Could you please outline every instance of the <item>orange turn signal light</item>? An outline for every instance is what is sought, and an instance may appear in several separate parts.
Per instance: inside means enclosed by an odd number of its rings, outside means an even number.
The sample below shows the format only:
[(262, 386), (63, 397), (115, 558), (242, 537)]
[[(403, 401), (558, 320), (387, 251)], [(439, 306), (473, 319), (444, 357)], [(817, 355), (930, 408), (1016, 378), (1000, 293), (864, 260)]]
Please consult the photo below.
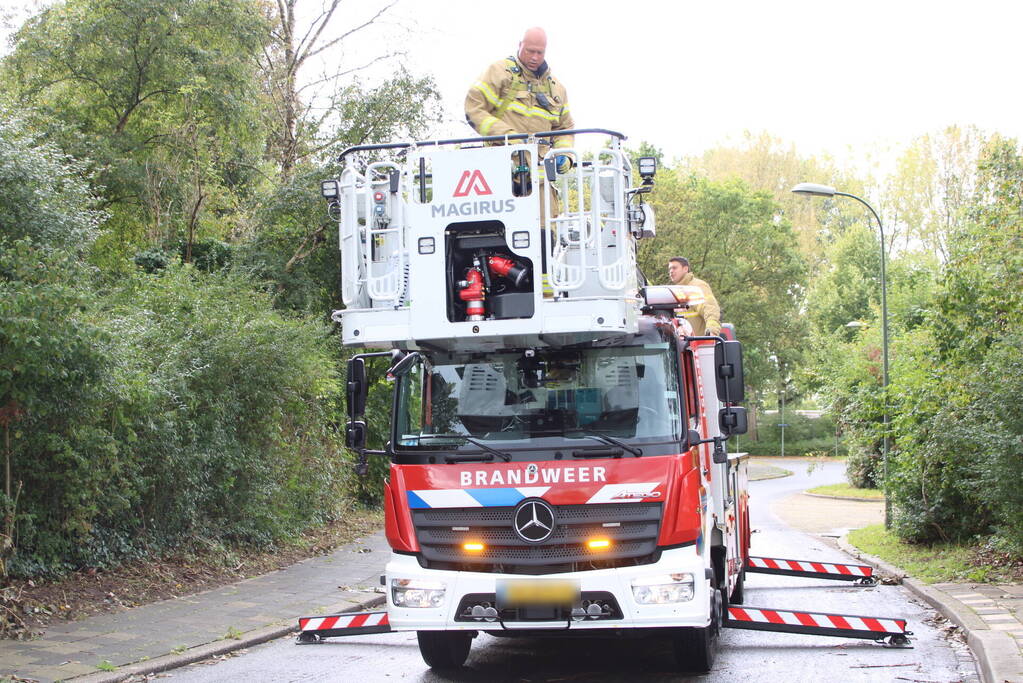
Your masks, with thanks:
[(481, 543), (475, 542), (468, 542), (463, 544), (463, 550), (470, 552), (480, 552), (485, 549), (485, 545)]
[(587, 541), (587, 547), (591, 550), (605, 550), (610, 548), (611, 544), (609, 539), (594, 539)]

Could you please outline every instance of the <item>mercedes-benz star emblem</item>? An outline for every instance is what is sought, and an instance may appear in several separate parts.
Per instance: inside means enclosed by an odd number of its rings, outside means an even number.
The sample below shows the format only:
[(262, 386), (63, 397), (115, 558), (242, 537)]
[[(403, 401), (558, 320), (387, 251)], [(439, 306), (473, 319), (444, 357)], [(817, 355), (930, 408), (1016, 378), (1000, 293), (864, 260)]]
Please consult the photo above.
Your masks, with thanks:
[(539, 499), (528, 499), (521, 502), (515, 511), (513, 519), (514, 530), (519, 537), (528, 543), (539, 543), (548, 539), (553, 533), (555, 526), (555, 518), (553, 508), (545, 502)]

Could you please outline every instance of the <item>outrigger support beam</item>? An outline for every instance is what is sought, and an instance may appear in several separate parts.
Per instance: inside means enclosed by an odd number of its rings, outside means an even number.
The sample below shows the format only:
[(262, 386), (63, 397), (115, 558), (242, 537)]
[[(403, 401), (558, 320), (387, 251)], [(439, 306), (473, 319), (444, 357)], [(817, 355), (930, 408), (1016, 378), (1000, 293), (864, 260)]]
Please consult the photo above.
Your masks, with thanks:
[(908, 636), (913, 634), (907, 628), (907, 620), (897, 618), (831, 614), (777, 609), (728, 606), (723, 626), (730, 628), (865, 639), (884, 642), (893, 647), (911, 647)]
[(379, 633), (386, 633), (391, 631), (386, 611), (360, 612), (314, 617), (300, 617), (298, 641), (301, 644), (317, 643), (328, 637), (374, 634)]
[(750, 573), (757, 573), (848, 581), (853, 582), (857, 585), (868, 587), (877, 585), (877, 580), (873, 573), (873, 567), (866, 565), (831, 563), (777, 558), (755, 557), (750, 556), (745, 570)]

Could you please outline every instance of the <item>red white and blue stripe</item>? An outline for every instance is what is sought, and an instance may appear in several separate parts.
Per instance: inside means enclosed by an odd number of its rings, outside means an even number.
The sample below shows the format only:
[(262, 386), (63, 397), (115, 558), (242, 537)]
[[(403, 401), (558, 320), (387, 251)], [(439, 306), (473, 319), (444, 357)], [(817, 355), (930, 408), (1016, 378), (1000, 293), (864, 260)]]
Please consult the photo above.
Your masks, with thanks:
[(408, 506), (413, 509), (436, 508), (513, 507), (526, 498), (544, 497), (553, 504), (586, 504), (655, 501), (660, 499), (660, 494), (654, 491), (661, 482), (645, 482), (609, 484), (592, 487), (575, 487), (552, 491), (550, 486), (497, 488), (407, 490)]

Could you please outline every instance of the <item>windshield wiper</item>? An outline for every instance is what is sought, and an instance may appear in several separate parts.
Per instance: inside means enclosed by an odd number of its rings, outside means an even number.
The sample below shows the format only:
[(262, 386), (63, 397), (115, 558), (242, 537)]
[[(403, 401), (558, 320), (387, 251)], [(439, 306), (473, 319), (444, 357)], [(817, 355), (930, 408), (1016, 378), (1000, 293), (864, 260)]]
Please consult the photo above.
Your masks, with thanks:
[(636, 457), (642, 456), (642, 450), (616, 438), (597, 432), (584, 432), (580, 431), (577, 433), (573, 433), (573, 435), (583, 436), (601, 441), (607, 444), (616, 446), (623, 449)]
[[(493, 448), (478, 440), (468, 436), (462, 435), (457, 435), (462, 439), (477, 446), (487, 452), (491, 456), (485, 460), (492, 461), (495, 454), (500, 457), (506, 462), (511, 462), (512, 456), (502, 451)], [(464, 461), (480, 457), (473, 454), (451, 454), (444, 457), (447, 462), (455, 462)]]

